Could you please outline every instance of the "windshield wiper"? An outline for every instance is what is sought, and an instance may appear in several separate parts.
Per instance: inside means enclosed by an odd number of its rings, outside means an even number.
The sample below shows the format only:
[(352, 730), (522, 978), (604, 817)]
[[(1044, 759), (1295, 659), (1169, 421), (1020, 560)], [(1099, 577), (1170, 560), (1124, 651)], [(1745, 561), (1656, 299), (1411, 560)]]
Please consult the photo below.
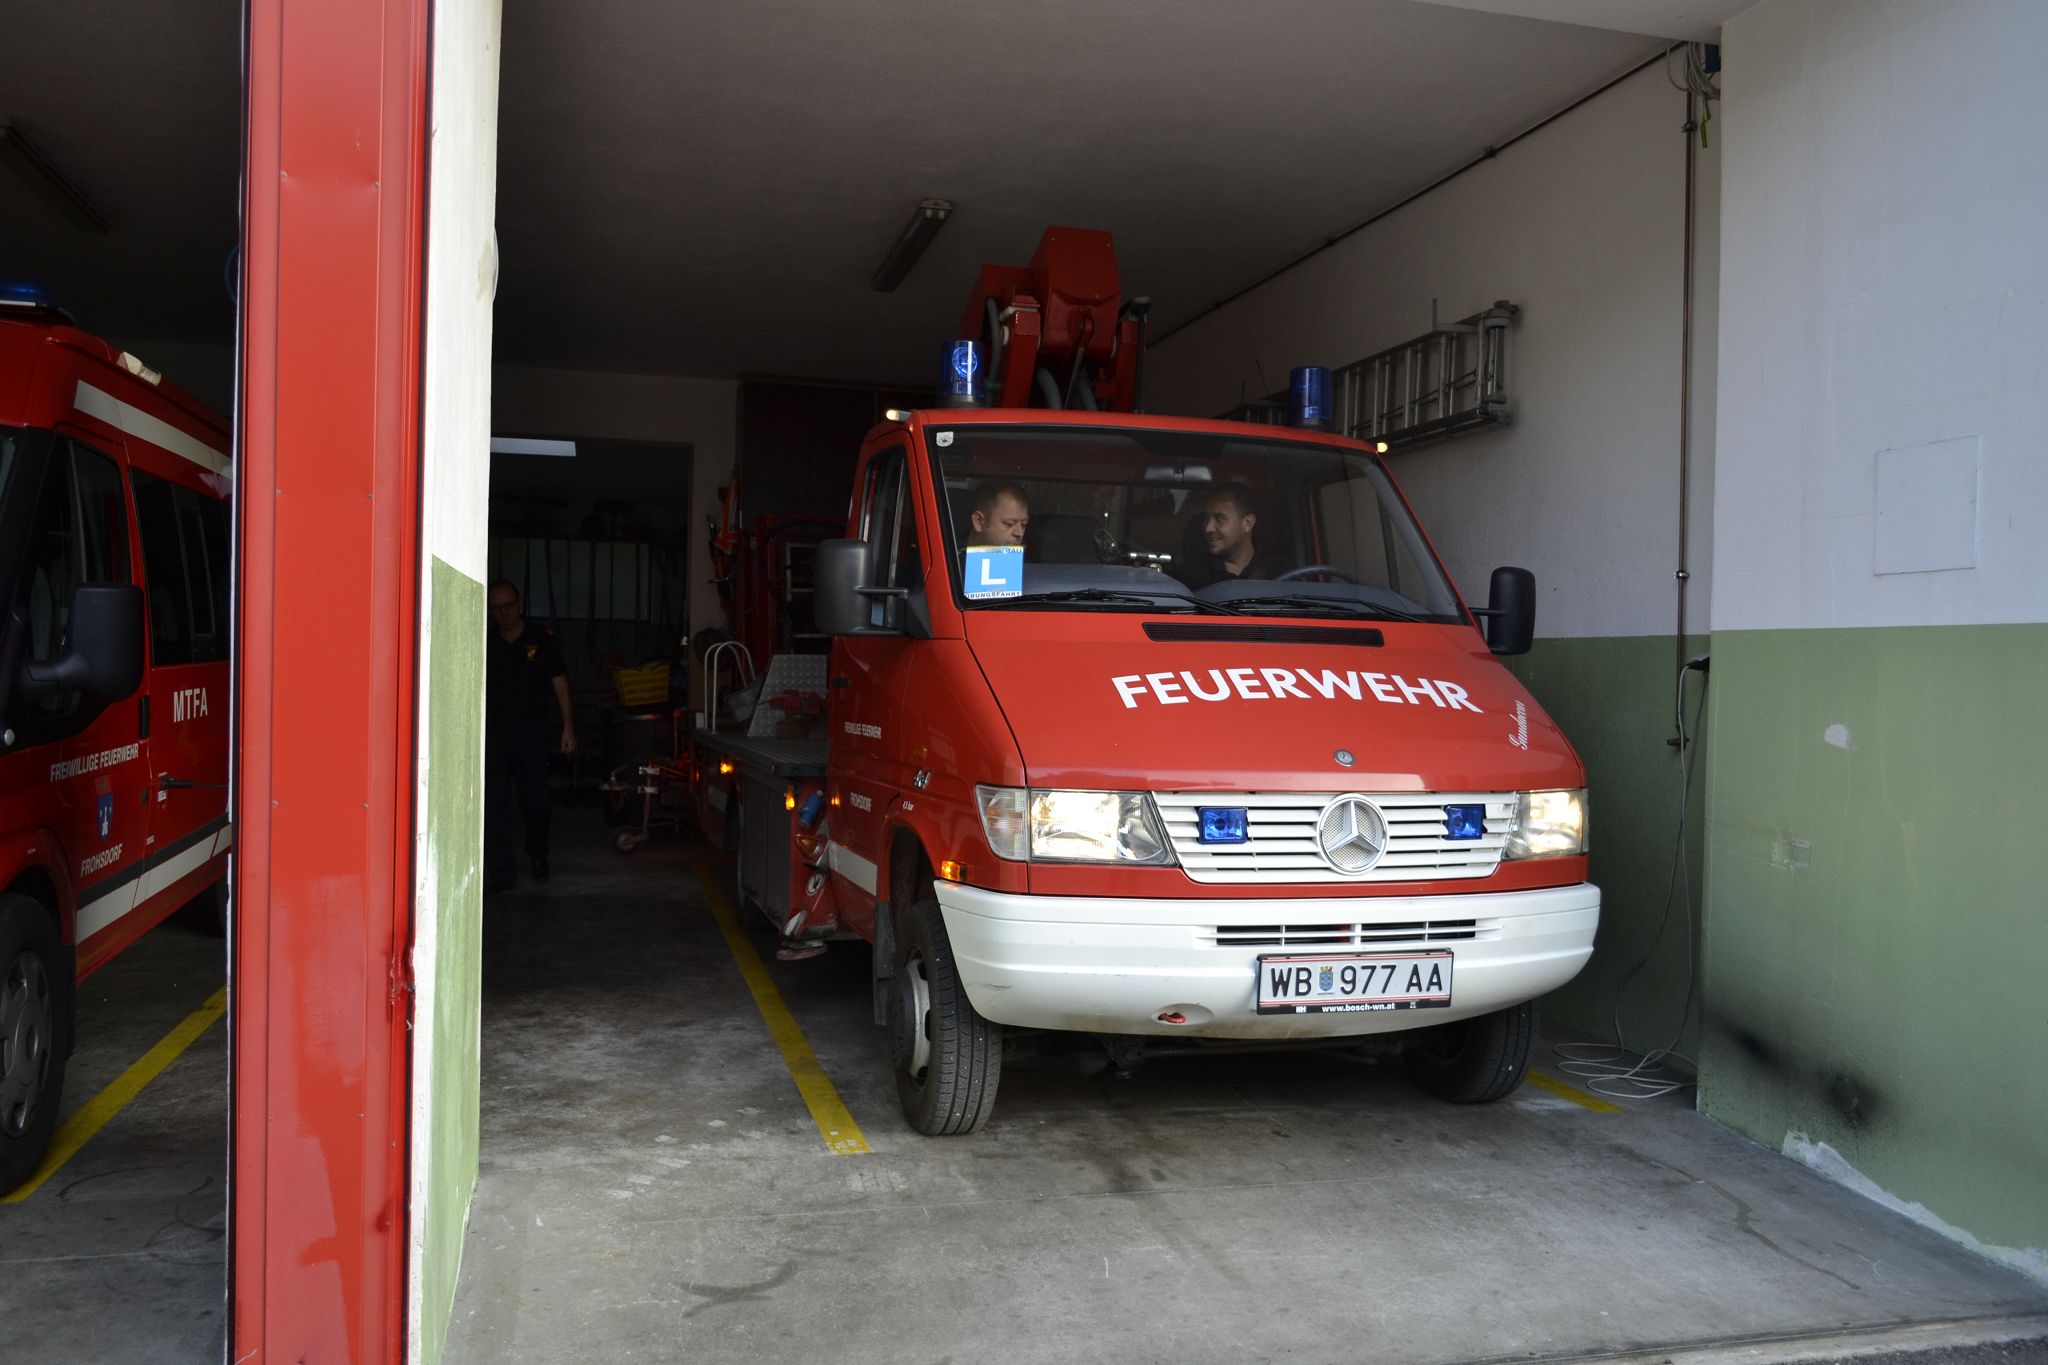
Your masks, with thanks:
[(1203, 613), (1238, 615), (1247, 614), (1240, 608), (1202, 600), (1186, 594), (1167, 591), (1139, 593), (1096, 588), (1084, 588), (1032, 593), (1023, 596), (970, 603), (971, 610), (1012, 609), (1038, 603), (1080, 603), (1135, 604), (1164, 611), (1176, 609), (1161, 604), (1168, 603), (1192, 607)]
[(1301, 595), (1280, 596), (1237, 599), (1233, 607), (1241, 614), (1256, 614), (1266, 606), (1282, 606), (1325, 610), (1334, 613), (1369, 616), (1378, 619), (1390, 619), (1420, 623), (1431, 623), (1431, 617), (1390, 606), (1358, 600)]

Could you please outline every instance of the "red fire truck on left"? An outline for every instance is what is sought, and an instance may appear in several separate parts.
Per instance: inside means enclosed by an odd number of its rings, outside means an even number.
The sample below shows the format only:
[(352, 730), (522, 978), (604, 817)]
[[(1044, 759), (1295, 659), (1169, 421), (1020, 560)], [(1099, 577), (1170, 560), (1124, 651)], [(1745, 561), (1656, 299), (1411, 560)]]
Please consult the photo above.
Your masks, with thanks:
[(0, 280), (0, 1193), (33, 1173), (55, 1129), (73, 1031), (76, 985), (181, 906), (219, 907), (231, 834), (228, 823), (231, 438), (225, 421), (126, 353), (78, 330), (44, 287)]

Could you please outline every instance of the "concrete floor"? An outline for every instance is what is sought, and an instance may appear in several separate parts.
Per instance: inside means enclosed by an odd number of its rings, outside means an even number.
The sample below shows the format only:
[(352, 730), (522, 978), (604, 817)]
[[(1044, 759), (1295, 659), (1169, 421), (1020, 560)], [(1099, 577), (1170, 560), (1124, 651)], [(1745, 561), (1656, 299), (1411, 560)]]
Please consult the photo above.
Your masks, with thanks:
[(811, 962), (769, 964), (782, 993), (874, 1150), (866, 1156), (829, 1155), (704, 905), (692, 846), (669, 839), (622, 858), (567, 815), (553, 883), (492, 898), (486, 908), (481, 1167), (447, 1358), (454, 1365), (583, 1359), (712, 1362), (1449, 1361), (1591, 1357), (1810, 1359), (2024, 1336), (2033, 1342), (1941, 1358), (2038, 1359), (2048, 1292), (1696, 1116), (1688, 1093), (1602, 1115), (1531, 1086), (1495, 1107), (1453, 1108), (1422, 1097), (1392, 1068), (1307, 1055), (1157, 1062), (1126, 1079), (1011, 1069), (990, 1126), (973, 1138), (923, 1139), (900, 1122), (881, 1032), (869, 1025), (865, 949), (846, 944)]
[[(0, 1361), (143, 1365), (220, 1359), (224, 1350), (226, 1276), (227, 1028), (218, 1019), (25, 1201), (0, 1208)], [(154, 930), (82, 985), (78, 1011), (78, 1044), (70, 1063), (61, 1115), (68, 1119), (202, 1005), (223, 984), (225, 942), (174, 920)]]
[[(673, 839), (621, 859), (586, 818), (566, 813), (556, 881), (492, 900), (487, 915), (482, 1167), (447, 1360), (458, 1364), (576, 1359), (847, 1362), (1633, 1359), (1686, 1362), (1876, 1359), (1925, 1365), (2048, 1360), (2048, 1293), (1697, 1118), (1681, 1096), (1602, 1116), (1530, 1087), (1502, 1106), (1457, 1110), (1421, 1098), (1394, 1071), (1313, 1057), (1224, 1058), (1152, 1065), (1127, 1079), (1012, 1069), (991, 1127), (972, 1139), (924, 1140), (901, 1126), (879, 1032), (867, 1024), (863, 950), (848, 944), (813, 962), (769, 965), (874, 1153), (828, 1156), (704, 906), (693, 848)], [(224, 1320), (225, 1026), (215, 1023), (26, 1202), (0, 1207), (0, 1360), (155, 1362), (218, 1360)], [(65, 1113), (76, 1111), (201, 1004), (222, 981), (222, 942), (172, 922), (85, 983)]]

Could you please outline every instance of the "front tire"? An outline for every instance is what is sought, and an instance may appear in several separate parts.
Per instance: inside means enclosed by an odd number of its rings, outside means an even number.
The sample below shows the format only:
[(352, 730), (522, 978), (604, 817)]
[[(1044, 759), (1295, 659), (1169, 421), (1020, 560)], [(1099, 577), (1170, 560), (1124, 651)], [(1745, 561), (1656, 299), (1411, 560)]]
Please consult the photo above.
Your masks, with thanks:
[(900, 1103), (911, 1127), (928, 1136), (974, 1133), (990, 1117), (997, 1093), (1002, 1059), (1002, 1028), (979, 1015), (966, 995), (937, 901), (924, 899), (908, 908), (896, 945), (896, 969), (890, 980), (889, 1031)]
[(0, 894), (0, 1192), (12, 1191), (34, 1171), (55, 1129), (69, 1049), (66, 1003), (71, 986), (54, 924), (41, 906), (25, 896)]
[(1528, 1055), (1538, 1029), (1539, 1015), (1536, 1003), (1531, 1001), (1474, 1018), (1429, 1029), (1406, 1053), (1406, 1063), (1412, 1078), (1422, 1089), (1442, 1099), (1459, 1104), (1494, 1102), (1517, 1090), (1527, 1070)]

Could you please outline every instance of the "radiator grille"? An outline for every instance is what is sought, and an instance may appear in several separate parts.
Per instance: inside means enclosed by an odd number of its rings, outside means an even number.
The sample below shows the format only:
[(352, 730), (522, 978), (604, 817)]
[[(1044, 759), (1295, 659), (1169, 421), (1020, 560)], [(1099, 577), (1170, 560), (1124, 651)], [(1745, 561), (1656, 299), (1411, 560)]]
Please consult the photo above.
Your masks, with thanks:
[[(1388, 845), (1377, 863), (1364, 873), (1349, 875), (1336, 871), (1323, 857), (1317, 841), (1317, 819), (1335, 793), (1156, 793), (1154, 797), (1180, 864), (1192, 880), (1207, 883), (1266, 884), (1319, 884), (1419, 882), (1486, 877), (1496, 870), (1514, 823), (1516, 796), (1511, 793), (1365, 793), (1387, 820)], [(1247, 810), (1248, 841), (1242, 844), (1202, 844), (1199, 839), (1199, 807), (1240, 806)], [(1445, 836), (1444, 805), (1483, 805), (1486, 813), (1483, 838), (1453, 842)]]

